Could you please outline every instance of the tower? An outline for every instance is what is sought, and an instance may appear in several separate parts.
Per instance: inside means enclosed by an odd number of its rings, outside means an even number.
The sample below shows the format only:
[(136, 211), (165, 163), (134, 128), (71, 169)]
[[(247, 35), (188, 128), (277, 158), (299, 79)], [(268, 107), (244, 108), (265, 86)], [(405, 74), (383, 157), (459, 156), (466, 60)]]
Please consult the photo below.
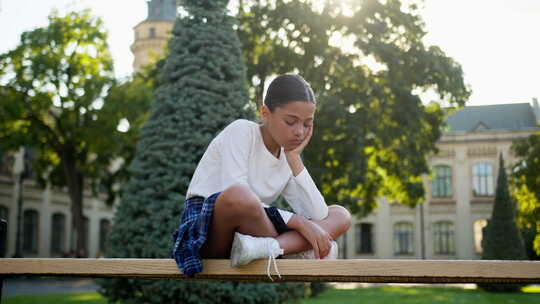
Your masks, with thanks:
[(171, 35), (171, 31), (177, 14), (177, 7), (176, 0), (152, 0), (147, 2), (148, 6), (148, 17), (143, 21), (134, 27), (135, 39), (131, 47), (131, 50), (135, 58), (133, 63), (133, 67), (135, 72), (139, 71), (143, 66), (165, 55), (165, 49), (168, 41)]

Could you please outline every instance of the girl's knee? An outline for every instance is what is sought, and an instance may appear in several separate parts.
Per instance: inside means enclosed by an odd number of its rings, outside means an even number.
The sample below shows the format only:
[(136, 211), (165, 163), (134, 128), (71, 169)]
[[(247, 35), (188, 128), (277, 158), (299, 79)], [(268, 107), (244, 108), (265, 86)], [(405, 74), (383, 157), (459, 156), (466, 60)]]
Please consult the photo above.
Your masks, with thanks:
[(348, 230), (352, 222), (352, 217), (350, 213), (347, 209), (342, 206), (338, 205), (332, 205), (328, 207), (329, 209), (329, 216), (331, 216), (332, 217), (334, 221), (338, 222), (341, 229), (344, 232)]
[(244, 216), (255, 215), (260, 212), (261, 207), (260, 203), (255, 195), (248, 186), (240, 184), (236, 184), (229, 187), (225, 190), (220, 193), (217, 200), (217, 204), (227, 209), (227, 211), (233, 213)]

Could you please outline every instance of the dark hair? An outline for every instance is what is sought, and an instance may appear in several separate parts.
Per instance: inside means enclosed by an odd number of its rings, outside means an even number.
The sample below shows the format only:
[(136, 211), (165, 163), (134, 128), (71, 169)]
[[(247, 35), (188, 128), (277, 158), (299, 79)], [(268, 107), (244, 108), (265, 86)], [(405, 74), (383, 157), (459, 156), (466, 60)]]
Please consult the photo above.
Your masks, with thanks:
[(268, 88), (264, 99), (264, 103), (272, 113), (276, 107), (282, 106), (294, 101), (302, 101), (316, 103), (315, 97), (311, 87), (300, 75), (285, 74), (277, 77), (271, 82)]

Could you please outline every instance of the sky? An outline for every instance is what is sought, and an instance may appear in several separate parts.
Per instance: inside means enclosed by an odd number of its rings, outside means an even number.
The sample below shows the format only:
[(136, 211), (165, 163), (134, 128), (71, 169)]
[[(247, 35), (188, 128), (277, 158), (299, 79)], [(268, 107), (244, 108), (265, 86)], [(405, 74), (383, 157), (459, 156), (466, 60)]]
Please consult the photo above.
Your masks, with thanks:
[[(421, 13), (426, 25), (427, 34), (425, 38), (426, 45), (437, 45), (449, 56), (462, 65), (466, 84), (470, 86), (473, 92), (466, 105), (507, 104), (525, 102), (530, 103), (533, 97), (540, 98), (540, 0), (425, 0)], [(125, 77), (132, 72), (133, 56), (130, 49), (134, 37), (133, 27), (146, 18), (147, 12), (146, 0), (0, 0), (0, 54), (17, 46), (21, 32), (47, 25), (47, 17), (54, 7), (62, 13), (83, 8), (91, 8), (94, 14), (102, 17), (109, 34), (109, 46), (114, 60), (116, 77)]]

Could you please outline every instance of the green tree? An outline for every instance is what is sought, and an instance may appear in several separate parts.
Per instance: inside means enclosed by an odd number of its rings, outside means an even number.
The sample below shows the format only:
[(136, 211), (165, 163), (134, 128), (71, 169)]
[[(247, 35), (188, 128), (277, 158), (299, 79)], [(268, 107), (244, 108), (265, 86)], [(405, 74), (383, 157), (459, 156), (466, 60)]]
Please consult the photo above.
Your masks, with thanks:
[[(185, 193), (198, 162), (210, 141), (221, 129), (237, 118), (253, 119), (253, 111), (249, 104), (244, 65), (238, 38), (233, 28), (234, 19), (226, 14), (225, 8), (228, 2), (224, 0), (187, 0), (182, 2), (185, 15), (177, 20), (173, 30), (173, 37), (169, 43), (169, 53), (159, 74), (159, 86), (156, 91), (149, 118), (142, 129), (135, 156), (129, 167), (131, 176), (123, 191), (122, 201), (117, 210), (109, 240), (107, 257), (140, 258), (170, 258), (172, 243), (171, 234), (178, 226)], [(151, 281), (127, 279), (101, 280), (102, 292), (111, 301), (123, 301), (127, 303), (279, 303), (289, 296), (303, 295), (303, 284), (256, 284), (161, 281)]]
[(71, 203), (73, 233), (78, 241), (70, 246), (80, 255), (85, 255), (82, 222), (82, 210), (83, 192), (92, 181), (99, 180), (115, 158), (124, 134), (116, 130), (120, 120), (126, 117), (123, 110), (135, 111), (123, 99), (115, 103), (105, 101), (108, 90), (115, 85), (112, 60), (107, 45), (107, 33), (100, 18), (93, 17), (89, 10), (59, 16), (55, 11), (49, 16), (48, 26), (23, 33), (18, 47), (0, 56), (0, 136), (5, 149), (14, 149), (23, 145), (37, 148), (33, 169), (39, 179), (44, 179), (56, 186), (67, 186)]
[[(452, 107), (464, 105), (471, 92), (464, 84), (460, 65), (446, 55), (439, 47), (424, 45), (425, 26), (418, 12), (418, 5), (413, 2), (407, 5), (401, 0), (325, 1), (242, 0), (238, 5), (239, 32), (247, 64), (248, 78), (252, 85), (251, 97), (260, 105), (265, 84), (275, 74), (298, 71), (309, 81), (317, 94), (319, 103), (313, 139), (303, 155), (310, 170), (327, 200), (345, 205), (358, 215), (369, 213), (376, 205), (376, 198), (384, 195), (403, 204), (413, 206), (425, 198), (421, 176), (429, 171), (425, 155), (436, 152), (436, 143), (444, 126), (445, 111), (440, 104)], [(418, 95), (423, 91), (435, 92), (439, 98), (426, 104)]]
[(518, 219), (521, 226), (531, 231), (536, 231), (536, 235), (534, 239), (534, 249), (537, 255), (540, 255), (540, 168), (540, 130), (525, 139), (516, 141), (512, 147), (518, 161), (515, 165), (510, 179), (512, 192), (518, 204)]
[[(505, 165), (501, 154), (500, 158), (496, 194), (491, 218), (485, 228), (482, 243), (483, 252), (482, 253), (482, 259), (487, 260), (526, 260), (527, 258), (521, 234), (517, 226), (515, 215), (516, 211), (516, 207), (510, 197)], [(515, 292), (520, 290), (521, 285), (503, 284), (480, 284), (482, 288), (489, 291), (496, 291)]]
[(141, 128), (148, 118), (150, 105), (153, 100), (155, 88), (158, 85), (157, 80), (157, 72), (163, 61), (158, 61), (155, 66), (149, 66), (122, 81), (116, 81), (109, 90), (104, 103), (110, 105), (107, 109), (107, 116), (111, 119), (119, 124), (118, 130), (122, 132), (121, 136), (116, 136), (115, 149), (104, 150), (97, 157), (105, 160), (109, 159), (113, 160), (111, 166), (104, 166), (99, 168), (98, 177), (92, 180), (92, 189), (107, 193), (106, 199), (106, 203), (110, 205), (121, 195), (121, 185), (128, 181), (130, 174), (127, 166), (132, 162), (135, 152), (137, 142), (140, 135)]

